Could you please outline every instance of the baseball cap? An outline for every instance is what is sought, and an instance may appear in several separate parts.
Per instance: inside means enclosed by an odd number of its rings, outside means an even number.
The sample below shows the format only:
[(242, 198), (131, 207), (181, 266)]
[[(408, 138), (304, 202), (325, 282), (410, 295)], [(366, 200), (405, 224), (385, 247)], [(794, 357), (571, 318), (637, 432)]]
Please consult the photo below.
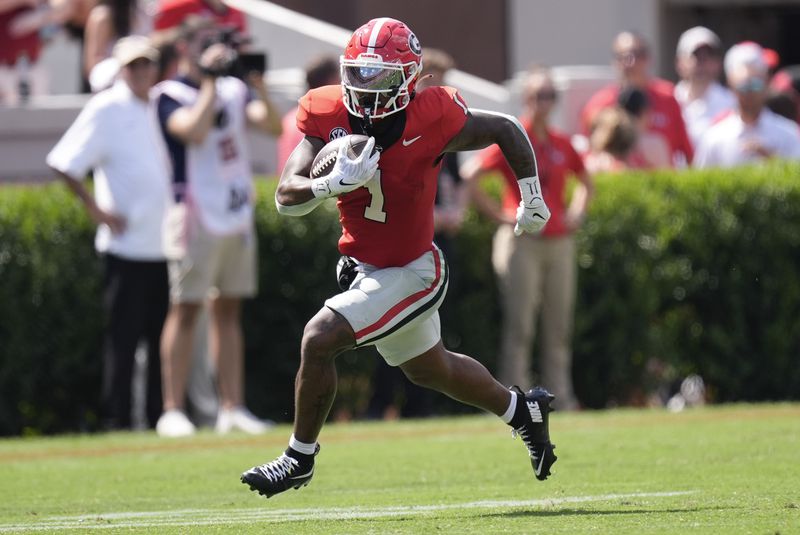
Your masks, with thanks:
[(717, 34), (705, 27), (701, 26), (696, 26), (687, 30), (680, 36), (677, 47), (676, 54), (679, 56), (689, 56), (694, 53), (697, 49), (703, 46), (708, 46), (717, 50), (721, 49), (721, 42)]
[(155, 62), (159, 60), (159, 53), (157, 49), (153, 47), (149, 39), (143, 36), (127, 36), (118, 40), (113, 49), (112, 53), (112, 57), (117, 60), (120, 66), (123, 67), (136, 60), (142, 58), (148, 59)]
[(735, 45), (729, 49), (724, 58), (724, 64), (725, 72), (729, 74), (738, 67), (743, 65), (753, 67), (766, 72), (768, 69), (768, 65), (765, 59), (764, 49), (757, 43), (750, 41), (746, 41)]

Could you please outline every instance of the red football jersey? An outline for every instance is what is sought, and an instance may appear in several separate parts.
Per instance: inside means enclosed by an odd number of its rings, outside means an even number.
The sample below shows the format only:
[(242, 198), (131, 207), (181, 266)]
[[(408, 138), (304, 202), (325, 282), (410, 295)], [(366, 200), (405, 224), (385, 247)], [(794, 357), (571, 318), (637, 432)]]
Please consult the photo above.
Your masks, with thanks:
[[(437, 161), (446, 145), (463, 128), (467, 115), (467, 106), (455, 89), (448, 87), (430, 87), (418, 92), (405, 110), (406, 121), (402, 136), (388, 148), (382, 150), (377, 173), (364, 187), (338, 197), (337, 203), (342, 227), (339, 249), (341, 253), (381, 268), (404, 266), (432, 248), (433, 235), (433, 210), (441, 161)], [(326, 143), (338, 137), (352, 133), (348, 113), (342, 101), (342, 95), (340, 86), (326, 86), (309, 91), (300, 101), (297, 117), (298, 128), (307, 136), (322, 138)]]

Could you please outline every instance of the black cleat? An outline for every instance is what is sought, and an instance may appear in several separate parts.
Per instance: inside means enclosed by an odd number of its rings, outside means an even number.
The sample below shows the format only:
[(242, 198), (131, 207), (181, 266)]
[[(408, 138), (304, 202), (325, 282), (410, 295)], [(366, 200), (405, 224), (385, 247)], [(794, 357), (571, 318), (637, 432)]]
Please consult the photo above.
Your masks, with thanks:
[(551, 404), (555, 397), (542, 387), (537, 387), (525, 393), (518, 386), (514, 386), (510, 389), (518, 395), (517, 411), (512, 422), (512, 436), (519, 436), (527, 447), (535, 477), (542, 482), (550, 475), (550, 469), (557, 459), (554, 453), (555, 446), (550, 442), (549, 431), (549, 414), (553, 409)]
[(318, 444), (314, 455), (304, 455), (289, 448), (278, 458), (268, 463), (254, 467), (242, 474), (240, 478), (241, 482), (249, 486), (251, 491), (258, 491), (259, 494), (268, 498), (291, 488), (298, 489), (308, 485), (313, 476), (314, 470), (314, 457), (320, 451)]

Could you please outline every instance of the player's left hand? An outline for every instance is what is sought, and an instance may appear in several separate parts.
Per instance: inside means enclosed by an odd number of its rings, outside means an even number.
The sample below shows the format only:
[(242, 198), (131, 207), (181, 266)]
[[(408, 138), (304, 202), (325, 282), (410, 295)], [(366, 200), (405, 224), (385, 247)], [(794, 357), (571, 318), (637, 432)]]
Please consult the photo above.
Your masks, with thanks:
[(520, 189), (521, 199), (516, 215), (516, 224), (514, 228), (514, 234), (519, 237), (523, 232), (536, 233), (540, 232), (544, 227), (550, 217), (550, 212), (543, 198), (538, 176), (535, 175), (530, 177), (522, 178), (518, 180), (518, 185)]
[(519, 237), (523, 232), (534, 233), (540, 232), (544, 227), (550, 217), (550, 212), (543, 199), (539, 197), (529, 202), (526, 206), (524, 199), (517, 208), (516, 220), (516, 224), (514, 228), (514, 234)]

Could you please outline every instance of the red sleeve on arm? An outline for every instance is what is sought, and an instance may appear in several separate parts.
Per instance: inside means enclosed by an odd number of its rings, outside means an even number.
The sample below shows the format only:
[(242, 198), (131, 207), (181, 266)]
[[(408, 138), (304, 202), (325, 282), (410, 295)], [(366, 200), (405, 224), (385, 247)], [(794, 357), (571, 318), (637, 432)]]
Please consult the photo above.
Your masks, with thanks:
[(463, 127), (466, 122), (468, 111), (468, 106), (456, 89), (451, 87), (442, 87), (440, 95), (441, 103), (441, 119), (440, 124), (442, 135), (443, 146), (445, 146)]
[(306, 93), (299, 101), (296, 119), (296, 123), (299, 130), (305, 135), (315, 137), (324, 137), (319, 134), (319, 129), (315, 120), (314, 116), (311, 112), (312, 101), (312, 97), (310, 93)]

